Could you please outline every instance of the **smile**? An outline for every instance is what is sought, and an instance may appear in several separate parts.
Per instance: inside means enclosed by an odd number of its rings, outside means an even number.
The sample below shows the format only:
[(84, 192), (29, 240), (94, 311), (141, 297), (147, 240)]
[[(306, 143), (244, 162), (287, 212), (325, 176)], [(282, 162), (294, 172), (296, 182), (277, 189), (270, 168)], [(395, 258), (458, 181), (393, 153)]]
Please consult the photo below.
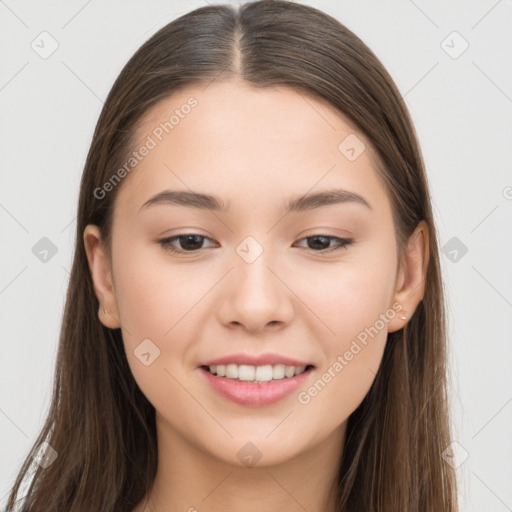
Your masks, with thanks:
[(210, 388), (222, 397), (240, 405), (258, 407), (274, 404), (287, 397), (299, 388), (313, 372), (314, 365), (278, 356), (268, 355), (270, 356), (252, 357), (239, 355), (214, 361), (200, 365), (198, 369), (205, 379)]
[(260, 383), (290, 378), (301, 374), (306, 370), (307, 366), (290, 366), (282, 364), (257, 366), (247, 365), (227, 364), (229, 365), (213, 365), (204, 367), (213, 375), (230, 379), (255, 383)]

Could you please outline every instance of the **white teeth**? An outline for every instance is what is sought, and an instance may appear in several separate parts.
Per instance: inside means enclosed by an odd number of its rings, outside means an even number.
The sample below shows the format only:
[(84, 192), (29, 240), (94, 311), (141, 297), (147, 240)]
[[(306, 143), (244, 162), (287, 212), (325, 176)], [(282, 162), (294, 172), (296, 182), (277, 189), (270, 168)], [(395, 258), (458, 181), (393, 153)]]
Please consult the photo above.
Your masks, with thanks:
[(226, 377), (228, 378), (237, 379), (238, 377), (238, 365), (234, 364), (230, 364), (226, 365)]
[(255, 380), (255, 368), (254, 366), (244, 365), (240, 365), (238, 368), (238, 379), (244, 381), (250, 381)]
[(298, 375), (304, 371), (305, 370), (305, 366), (303, 366), (295, 368), (294, 375)]
[(267, 382), (273, 380), (279, 380), (285, 378), (290, 378), (299, 375), (305, 371), (305, 366), (296, 367), (282, 364), (257, 366), (229, 364), (227, 365), (213, 365), (209, 366), (210, 373), (222, 377), (249, 382)]
[(281, 379), (285, 377), (285, 365), (281, 364), (279, 364), (272, 367), (272, 378), (276, 380)]
[(295, 367), (291, 366), (286, 366), (285, 369), (285, 376), (289, 378), (294, 376), (295, 374)]
[(257, 366), (256, 369), (256, 375), (255, 380), (262, 382), (264, 382), (272, 380), (273, 374), (273, 370), (271, 365), (266, 365), (264, 366)]

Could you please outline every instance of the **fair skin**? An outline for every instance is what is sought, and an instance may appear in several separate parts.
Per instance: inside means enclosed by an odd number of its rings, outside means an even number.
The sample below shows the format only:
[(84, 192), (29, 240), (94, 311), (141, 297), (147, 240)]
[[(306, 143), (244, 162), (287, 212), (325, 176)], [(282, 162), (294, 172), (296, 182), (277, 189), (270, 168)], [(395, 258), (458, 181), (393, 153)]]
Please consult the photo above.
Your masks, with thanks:
[[(100, 321), (110, 329), (121, 327), (128, 361), (136, 382), (156, 410), (159, 464), (149, 503), (140, 502), (133, 512), (152, 511), (334, 511), (332, 487), (336, 479), (348, 418), (369, 391), (382, 358), (388, 333), (402, 328), (423, 297), (428, 249), (427, 225), (420, 223), (410, 238), (404, 257), (398, 257), (390, 200), (375, 168), (370, 145), (341, 114), (324, 102), (283, 87), (258, 89), (236, 82), (222, 82), (203, 87), (192, 86), (160, 102), (147, 112), (136, 131), (140, 143), (193, 95), (199, 104), (164, 137), (123, 181), (115, 202), (111, 262), (104, 249), (97, 226), (88, 225), (83, 236), (97, 298), (109, 314), (99, 314)], [(200, 363), (234, 353), (275, 353), (310, 362), (314, 367), (299, 390), (270, 406), (249, 406), (235, 403), (216, 393), (201, 375)], [(306, 391), (348, 350), (358, 335), (388, 312), (384, 327), (306, 404), (299, 402), (298, 393)], [(163, 203), (140, 210), (149, 198), (166, 189), (213, 194), (231, 206), (226, 212)], [(370, 206), (350, 201), (284, 214), (284, 206), (293, 197), (330, 189), (343, 189), (360, 195)], [(158, 240), (189, 233), (206, 236), (194, 243), (187, 254), (175, 254), (162, 247)], [(337, 147), (351, 133), (366, 143), (366, 150), (352, 162)], [(160, 349), (160, 355), (147, 367), (133, 352), (147, 338)], [(253, 237), (264, 252), (249, 264), (236, 250), (247, 236)], [(249, 442), (256, 446), (262, 457), (250, 468), (236, 454)], [(350, 245), (327, 253), (324, 248), (336, 248), (336, 239), (307, 239), (317, 234), (354, 240)], [(171, 244), (176, 250), (190, 248), (182, 237)], [(395, 302), (403, 308), (401, 313), (391, 314)]]

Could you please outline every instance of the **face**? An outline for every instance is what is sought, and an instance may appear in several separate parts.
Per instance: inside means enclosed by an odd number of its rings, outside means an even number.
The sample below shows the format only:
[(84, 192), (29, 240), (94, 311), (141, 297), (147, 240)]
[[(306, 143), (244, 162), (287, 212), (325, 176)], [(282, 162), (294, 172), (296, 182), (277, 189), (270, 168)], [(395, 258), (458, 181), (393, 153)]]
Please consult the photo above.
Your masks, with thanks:
[[(343, 116), (326, 103), (284, 87), (257, 89), (232, 82), (185, 89), (149, 109), (138, 128), (136, 150), (145, 144), (149, 148), (119, 186), (115, 204), (112, 245), (112, 294), (105, 287), (101, 300), (110, 313), (105, 325), (121, 324), (128, 362), (139, 387), (156, 409), (158, 427), (214, 458), (236, 465), (246, 464), (246, 456), (260, 458), (259, 464), (275, 464), (300, 455), (343, 432), (347, 420), (369, 391), (382, 358), (388, 332), (401, 328), (399, 294), (401, 284), (391, 204), (377, 172), (369, 143)], [(329, 191), (333, 193), (310, 200), (299, 198)], [(166, 191), (189, 193), (188, 197), (172, 194), (156, 196)], [(192, 193), (214, 196), (214, 200), (192, 197)]]

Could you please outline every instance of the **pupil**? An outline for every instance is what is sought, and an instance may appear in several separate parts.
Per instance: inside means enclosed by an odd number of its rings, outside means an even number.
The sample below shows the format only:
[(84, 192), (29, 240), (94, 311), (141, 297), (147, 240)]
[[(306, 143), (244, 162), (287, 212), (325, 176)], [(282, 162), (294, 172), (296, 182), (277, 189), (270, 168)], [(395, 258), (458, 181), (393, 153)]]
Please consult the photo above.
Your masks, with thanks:
[(313, 241), (324, 240), (325, 243), (324, 244), (320, 243), (319, 245), (313, 242), (312, 246), (317, 246), (312, 248), (315, 248), (324, 249), (328, 247), (329, 247), (329, 241), (327, 237), (323, 236), (315, 236), (311, 238)]
[[(180, 242), (183, 249), (187, 250), (191, 250), (201, 248), (201, 239), (202, 237), (198, 235), (188, 235), (180, 237)], [(192, 241), (192, 247), (188, 246), (190, 241)], [(185, 240), (185, 244), (181, 243), (181, 242), (184, 238)], [(196, 243), (194, 246), (194, 241), (196, 241)]]

